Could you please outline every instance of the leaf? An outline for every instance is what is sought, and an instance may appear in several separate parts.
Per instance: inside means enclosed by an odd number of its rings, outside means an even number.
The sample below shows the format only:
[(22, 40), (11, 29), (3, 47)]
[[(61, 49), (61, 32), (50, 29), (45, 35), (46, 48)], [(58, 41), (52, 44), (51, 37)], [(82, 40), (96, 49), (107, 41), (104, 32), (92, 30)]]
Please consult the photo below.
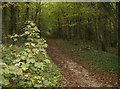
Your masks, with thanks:
[(41, 87), (43, 86), (39, 84), (35, 84), (34, 87)]
[(51, 83), (47, 80), (44, 80), (43, 83), (46, 87), (47, 86)]
[(28, 68), (29, 66), (29, 64), (25, 63), (27, 64), (22, 64), (21, 67), (24, 68)]
[(29, 68), (22, 68), (23, 71), (25, 71)]
[(44, 47), (47, 48), (49, 46), (46, 44), (44, 44)]
[(13, 63), (16, 63), (20, 61), (20, 59), (16, 59), (18, 60), (14, 60)]
[(30, 45), (30, 43), (25, 43), (25, 46)]
[(25, 32), (26, 36), (27, 35), (31, 33), (28, 31)]
[(19, 35), (17, 34), (13, 35), (16, 37)]
[(40, 36), (37, 36), (37, 38), (40, 38)]
[(33, 43), (31, 43), (31, 46), (35, 47), (35, 44)]
[(23, 54), (21, 57), (22, 60), (25, 60), (26, 58)]
[(27, 28), (31, 28), (31, 26), (29, 25), (27, 25)]
[(40, 51), (36, 48), (35, 48), (31, 50), (35, 53), (38, 53)]
[(0, 84), (6, 85), (10, 84), (9, 80), (5, 79), (2, 75), (1, 77)]
[(12, 39), (15, 41), (17, 41), (17, 38)]
[(35, 63), (35, 60), (33, 59), (27, 59), (27, 63)]
[(30, 24), (33, 28), (35, 25), (32, 21)]
[(9, 66), (9, 72), (12, 74), (23, 75), (23, 73), (21, 69), (15, 66)]
[(26, 48), (25, 51), (29, 53), (32, 51), (28, 48)]
[(42, 68), (45, 66), (43, 63), (35, 63), (35, 67)]
[(47, 63), (50, 63), (50, 60), (47, 59), (43, 60)]

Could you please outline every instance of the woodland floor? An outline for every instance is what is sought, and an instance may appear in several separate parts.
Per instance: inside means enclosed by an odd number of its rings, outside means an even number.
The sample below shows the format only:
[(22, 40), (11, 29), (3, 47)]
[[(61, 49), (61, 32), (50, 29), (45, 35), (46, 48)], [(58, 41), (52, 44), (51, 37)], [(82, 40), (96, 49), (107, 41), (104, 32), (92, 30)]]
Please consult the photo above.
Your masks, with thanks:
[(117, 77), (116, 77), (112, 75), (105, 75), (100, 72), (95, 73), (97, 72), (96, 71), (91, 69), (89, 65), (83, 62), (78, 61), (80, 62), (74, 60), (72, 57), (73, 53), (68, 50), (67, 50), (64, 48), (59, 44), (57, 42), (55, 39), (48, 39), (48, 44), (49, 46), (47, 50), (49, 55), (52, 59), (53, 61), (58, 67), (61, 73), (67, 81), (67, 86), (70, 87), (110, 87), (117, 86)]

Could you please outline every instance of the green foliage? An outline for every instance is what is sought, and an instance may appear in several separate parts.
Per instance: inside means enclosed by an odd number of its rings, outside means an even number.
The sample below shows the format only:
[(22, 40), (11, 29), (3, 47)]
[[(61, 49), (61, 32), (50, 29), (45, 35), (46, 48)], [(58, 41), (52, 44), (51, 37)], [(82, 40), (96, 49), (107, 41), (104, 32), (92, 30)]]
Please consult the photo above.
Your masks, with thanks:
[[(101, 49), (99, 48), (103, 46), (99, 46), (99, 44), (103, 44), (105, 47), (105, 51), (108, 51), (106, 46), (117, 47), (118, 42), (117, 35), (117, 25), (116, 27), (117, 21), (117, 15), (116, 10), (117, 12), (117, 6), (115, 2), (103, 3), (102, 1), (101, 3), (95, 2), (91, 2), (87, 3), (83, 2), (57, 2), (31, 2), (29, 4), (25, 2), (17, 3), (19, 2), (4, 2), (2, 3), (3, 11), (3, 37), (3, 43), (9, 43), (8, 35), (11, 35), (15, 33), (20, 34), (18, 33), (23, 33), (24, 30), (23, 29), (25, 25), (24, 26), (24, 22), (29, 16), (29, 19), (35, 22), (39, 29), (40, 27), (41, 29), (41, 33), (42, 37), (46, 36), (49, 37), (50, 35), (55, 37), (68, 39), (81, 40), (86, 40), (91, 42), (92, 41), (96, 42), (96, 49)], [(29, 34), (29, 32), (27, 30), (25, 34)], [(23, 43), (25, 38), (24, 39), (20, 39)], [(16, 37), (15, 39), (14, 37), (14, 41), (17, 41)], [(13, 15), (13, 19), (12, 17)]]
[(39, 86), (43, 87), (52, 86), (60, 86), (60, 84), (59, 84), (62, 79), (62, 77), (59, 72), (58, 72), (56, 67), (54, 65), (50, 60), (45, 49), (47, 46), (46, 41), (39, 36), (40, 30), (36, 27), (34, 23), (30, 21), (27, 21), (26, 24), (25, 31), (23, 34), (19, 35), (16, 34), (13, 36), (10, 37), (15, 41), (17, 41), (17, 38), (20, 37), (26, 37), (27, 41), (25, 44), (25, 47), (20, 47), (13, 45), (9, 46), (9, 48), (4, 47), (3, 50), (3, 55), (4, 55), (3, 59), (3, 63), (1, 64), (3, 69), (2, 74), (2, 76), (3, 82), (0, 82), (3, 86), (7, 86), (12, 87), (12, 86), (17, 87), (35, 87)]
[(73, 60), (78, 61), (78, 60), (81, 61), (85, 62), (91, 66), (91, 68), (95, 69), (102, 72), (110, 74), (118, 74), (119, 70), (118, 71), (119, 65), (118, 60), (118, 56), (112, 53), (105, 52), (98, 50), (94, 50), (96, 49), (92, 47), (92, 49), (89, 43), (87, 46), (83, 44), (81, 43), (83, 42), (81, 42), (76, 45), (73, 44), (73, 42), (64, 40), (59, 40), (61, 39), (57, 40), (57, 42), (61, 45), (63, 45), (63, 49), (65, 49), (70, 50), (73, 54)]
[(101, 71), (109, 73), (118, 74), (119, 71), (118, 70), (119, 65), (118, 64), (118, 57), (116, 55), (109, 53), (101, 51), (93, 50), (88, 50), (84, 52), (83, 51), (83, 55), (86, 60), (86, 62), (88, 62), (92, 67), (96, 68)]

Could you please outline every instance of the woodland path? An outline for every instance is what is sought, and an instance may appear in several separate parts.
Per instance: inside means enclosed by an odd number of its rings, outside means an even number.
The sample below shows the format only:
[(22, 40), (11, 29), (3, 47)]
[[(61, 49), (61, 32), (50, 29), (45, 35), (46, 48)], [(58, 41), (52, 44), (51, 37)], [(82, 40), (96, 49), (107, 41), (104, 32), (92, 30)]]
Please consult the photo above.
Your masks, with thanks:
[(69, 56), (70, 54), (63, 49), (62, 49), (60, 45), (56, 43), (56, 41), (52, 39), (48, 39), (48, 44), (49, 46), (47, 50), (49, 55), (57, 66), (58, 66), (61, 73), (67, 81), (68, 83), (67, 85), (70, 87), (103, 87), (103, 86), (107, 87), (111, 87), (111, 85), (105, 84), (101, 82), (98, 82), (97, 79), (96, 79), (92, 76), (90, 75), (89, 71), (82, 66), (77, 63), (78, 62), (73, 61), (71, 57)]

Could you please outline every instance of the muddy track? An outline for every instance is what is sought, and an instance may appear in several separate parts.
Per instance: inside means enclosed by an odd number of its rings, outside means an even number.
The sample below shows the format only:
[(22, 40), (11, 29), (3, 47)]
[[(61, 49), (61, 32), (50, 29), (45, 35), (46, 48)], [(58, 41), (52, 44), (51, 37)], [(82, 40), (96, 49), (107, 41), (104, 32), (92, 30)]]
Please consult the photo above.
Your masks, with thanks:
[(97, 81), (97, 79), (96, 79), (92, 76), (90, 75), (89, 71), (82, 66), (80, 65), (76, 62), (71, 59), (73, 58), (70, 58), (69, 53), (68, 55), (66, 51), (65, 53), (63, 49), (61, 49), (61, 48), (56, 42), (55, 40), (50, 39), (49, 38), (48, 43), (49, 46), (47, 50), (49, 55), (57, 66), (58, 66), (61, 73), (68, 82), (68, 87), (112, 87), (111, 85), (105, 84), (101, 82)]

